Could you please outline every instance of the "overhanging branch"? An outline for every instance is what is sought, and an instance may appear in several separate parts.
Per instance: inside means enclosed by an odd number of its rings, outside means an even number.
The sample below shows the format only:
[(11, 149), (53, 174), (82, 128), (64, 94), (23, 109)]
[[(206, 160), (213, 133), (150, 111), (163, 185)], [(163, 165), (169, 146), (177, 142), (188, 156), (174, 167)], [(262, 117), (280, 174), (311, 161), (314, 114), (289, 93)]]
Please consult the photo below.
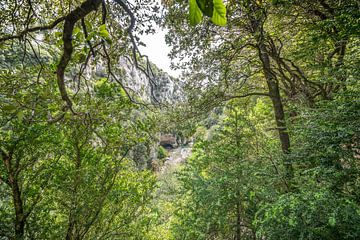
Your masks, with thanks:
[(26, 34), (34, 32), (41, 31), (50, 30), (57, 26), (58, 24), (65, 20), (65, 16), (57, 19), (55, 21), (48, 25), (42, 26), (37, 26), (32, 28), (28, 28), (16, 35), (7, 36), (0, 38), (0, 43), (9, 40), (15, 39), (19, 39), (23, 38)]
[(72, 108), (72, 102), (69, 97), (67, 93), (65, 84), (64, 80), (65, 70), (68, 64), (71, 59), (72, 51), (73, 53), (72, 35), (75, 24), (81, 19), (82, 19), (86, 16), (91, 12), (96, 10), (99, 6), (103, 0), (87, 0), (78, 7), (68, 14), (65, 18), (64, 26), (63, 31), (63, 53), (60, 60), (59, 64), (57, 66), (57, 82), (61, 97), (66, 103), (70, 111), (75, 114)]
[(241, 95), (230, 95), (232, 96), (228, 95), (224, 96), (224, 99), (227, 101), (233, 99), (239, 98), (243, 98), (251, 96), (263, 96), (270, 97), (270, 94), (269, 93), (257, 92), (251, 92), (253, 93), (248, 93)]
[[(137, 68), (144, 73), (149, 80), (151, 89), (151, 94), (154, 100), (158, 103), (159, 103), (153, 92), (153, 85), (156, 86), (156, 84), (154, 80), (153, 79), (154, 75), (149, 62), (148, 56), (144, 55), (141, 54), (136, 43), (135, 38), (133, 34), (133, 32), (135, 25), (136, 19), (134, 15), (134, 14), (123, 0), (114, 0), (115, 2), (121, 6), (128, 15), (130, 18), (130, 24), (128, 28), (127, 27), (127, 32), (130, 38), (130, 40), (132, 44), (132, 51), (134, 63), (136, 67)], [(142, 57), (146, 58), (146, 65), (147, 69), (146, 70), (139, 65), (137, 59), (137, 55), (138, 53), (141, 59)]]

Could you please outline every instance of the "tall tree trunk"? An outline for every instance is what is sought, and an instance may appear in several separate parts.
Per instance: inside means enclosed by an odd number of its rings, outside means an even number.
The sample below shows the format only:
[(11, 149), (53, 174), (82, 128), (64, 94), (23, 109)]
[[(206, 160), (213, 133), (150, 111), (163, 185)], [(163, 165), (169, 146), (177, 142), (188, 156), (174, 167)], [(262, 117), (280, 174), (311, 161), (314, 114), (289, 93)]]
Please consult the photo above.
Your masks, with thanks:
[[(287, 131), (286, 122), (282, 101), (280, 94), (279, 85), (276, 77), (271, 70), (271, 66), (269, 54), (267, 52), (265, 44), (263, 43), (263, 39), (260, 39), (258, 42), (259, 57), (261, 61), (264, 74), (268, 88), (269, 94), (272, 101), (276, 123), (279, 135), (279, 139), (281, 144), (282, 151), (285, 155), (290, 153), (290, 139), (289, 135)], [(285, 158), (283, 162), (286, 172), (286, 178), (290, 180), (293, 176), (293, 168), (291, 162)]]
[[(279, 83), (275, 75), (272, 70), (269, 52), (267, 50), (266, 44), (266, 40), (265, 36), (267, 35), (263, 27), (263, 25), (266, 19), (266, 11), (259, 6), (255, 1), (248, 0), (246, 7), (248, 9), (249, 27), (250, 31), (257, 43), (256, 45), (258, 50), (258, 56), (261, 62), (262, 66), (261, 66), (265, 77), (268, 88), (269, 94), (272, 101), (276, 123), (279, 135), (279, 139), (281, 144), (282, 152), (286, 155), (290, 153), (290, 139), (289, 135), (287, 131), (286, 122), (282, 101), (279, 88)], [(288, 181), (293, 177), (293, 170), (292, 163), (285, 157), (283, 160), (283, 165), (285, 169), (285, 176)], [(284, 183), (289, 187), (287, 182)]]
[(8, 183), (12, 191), (12, 195), (15, 214), (15, 220), (14, 224), (15, 232), (15, 239), (20, 240), (18, 239), (23, 239), (26, 220), (26, 216), (24, 212), (23, 203), (21, 196), (21, 191), (19, 185), (18, 180), (11, 163), (12, 159), (12, 152), (8, 153), (8, 154), (3, 151), (1, 151), (1, 153), (4, 165), (8, 175)]

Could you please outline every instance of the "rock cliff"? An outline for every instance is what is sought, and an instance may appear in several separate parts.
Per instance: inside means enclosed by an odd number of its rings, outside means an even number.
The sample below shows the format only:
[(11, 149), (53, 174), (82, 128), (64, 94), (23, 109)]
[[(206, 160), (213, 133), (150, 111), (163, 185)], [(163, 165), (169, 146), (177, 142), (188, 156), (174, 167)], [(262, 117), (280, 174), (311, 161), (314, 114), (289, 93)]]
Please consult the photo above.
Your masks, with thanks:
[[(161, 103), (173, 104), (180, 101), (184, 100), (184, 96), (182, 89), (181, 82), (171, 76), (167, 73), (159, 69), (155, 65), (151, 64), (151, 72), (154, 74), (150, 78), (142, 71), (138, 68), (126, 57), (120, 57), (116, 65), (116, 69), (113, 70), (116, 76), (131, 92), (135, 96), (145, 102), (154, 104)], [(106, 64), (99, 62), (93, 66), (87, 69), (88, 74), (94, 74), (95, 72), (96, 77), (105, 77), (107, 73)]]

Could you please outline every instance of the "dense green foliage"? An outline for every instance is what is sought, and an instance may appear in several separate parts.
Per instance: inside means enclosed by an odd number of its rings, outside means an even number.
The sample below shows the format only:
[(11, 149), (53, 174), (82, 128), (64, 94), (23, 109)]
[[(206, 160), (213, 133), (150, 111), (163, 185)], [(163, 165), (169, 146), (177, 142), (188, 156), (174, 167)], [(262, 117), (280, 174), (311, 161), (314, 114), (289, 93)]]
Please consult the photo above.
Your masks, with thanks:
[[(131, 104), (116, 86), (101, 79), (94, 83), (94, 91), (86, 93), (78, 93), (75, 103), (79, 105), (84, 101), (83, 110), (87, 112), (87, 116), (73, 116), (69, 113), (61, 114), (58, 109), (58, 102), (51, 96), (56, 90), (52, 83), (54, 78), (40, 79), (38, 84), (32, 83), (37, 80), (29, 77), (32, 67), (27, 71), (14, 72), (10, 75), (3, 71), (1, 86), (1, 149), (3, 164), (1, 168), (1, 202), (0, 206), (1, 234), (10, 238), (14, 231), (14, 216), (21, 216), (25, 222), (25, 237), (33, 239), (60, 239), (70, 234), (80, 238), (103, 238), (112, 239), (114, 235), (121, 234), (129, 238), (143, 238), (150, 220), (149, 213), (152, 192), (155, 187), (155, 178), (150, 171), (138, 171), (129, 153), (135, 146), (151, 141), (148, 136), (152, 131), (153, 126), (151, 116), (137, 114), (137, 107)], [(52, 120), (58, 113), (62, 117), (57, 121)]]
[[(192, 0), (188, 1), (172, 0), (163, 1), (163, 11), (151, 1), (99, 0), (20, 1), (6, 0), (0, 7), (0, 239), (167, 239), (171, 240), (216, 239), (306, 240), (341, 239), (351, 240), (360, 239), (360, 46), (360, 6), (357, 0)], [(124, 70), (119, 62), (131, 65), (146, 76), (151, 90), (156, 86), (157, 69), (142, 56), (137, 47), (141, 42), (140, 34), (153, 32), (155, 22), (168, 29), (166, 40), (172, 47), (171, 57), (182, 61), (176, 66), (184, 70), (182, 85), (185, 100), (169, 106), (158, 103), (153, 95), (149, 103), (127, 83)], [(180, 150), (192, 148), (191, 156), (184, 161), (167, 164), (175, 152), (159, 146), (162, 133), (172, 133)]]
[[(204, 22), (194, 27), (185, 27), (184, 20), (178, 16), (186, 16), (181, 0), (170, 6), (164, 24), (169, 27), (168, 41), (173, 47), (173, 57), (184, 56), (187, 81), (188, 99), (190, 104), (185, 116), (204, 115), (203, 120), (199, 122), (192, 156), (178, 173), (176, 183), (177, 199), (171, 201), (175, 215), (171, 220), (170, 232), (175, 239), (360, 239), (359, 224), (360, 217), (359, 192), (359, 138), (360, 130), (359, 47), (359, 5), (354, 1), (251, 1), (227, 1), (228, 26), (223, 28)], [(213, 111), (213, 107), (223, 108), (222, 113)]]
[[(358, 239), (360, 235), (358, 224), (360, 220), (360, 210), (358, 198), (359, 184), (359, 150), (357, 140), (360, 128), (359, 119), (360, 115), (359, 92), (349, 91), (339, 95), (334, 100), (321, 102), (316, 109), (306, 109), (300, 112), (290, 133), (295, 138), (290, 156), (284, 156), (279, 152), (275, 134), (268, 129), (271, 118), (269, 114), (269, 103), (258, 99), (247, 103), (244, 109), (244, 102), (233, 102), (227, 105), (223, 116), (218, 123), (207, 130), (199, 130), (192, 156), (177, 174), (178, 178), (172, 180), (176, 186), (177, 198), (169, 201), (174, 209), (175, 217), (171, 219), (171, 233), (174, 239), (255, 239), (265, 237), (269, 239)], [(295, 167), (295, 175), (291, 182), (292, 187), (289, 192), (281, 162), (284, 157), (291, 158)]]
[[(72, 32), (73, 49), (72, 58), (64, 79), (59, 78), (60, 64), (58, 60), (66, 54), (66, 46), (62, 24), (49, 31), (43, 32), (30, 32), (15, 40), (2, 40), (10, 35), (23, 34), (24, 29), (30, 29), (34, 26), (43, 25), (76, 11), (79, 4), (72, 1), (30, 1), (23, 3), (16, 1), (8, 1), (0, 4), (1, 13), (0, 72), (0, 151), (1, 155), (0, 178), (0, 239), (146, 239), (154, 217), (152, 203), (153, 193), (156, 188), (156, 177), (147, 166), (147, 162), (150, 158), (148, 149), (156, 143), (156, 121), (153, 113), (141, 105), (133, 103), (139, 98), (134, 95), (130, 98), (122, 82), (115, 78), (115, 73), (121, 77), (121, 69), (116, 69), (114, 59), (127, 53), (128, 49), (118, 45), (127, 43), (118, 21), (108, 18), (106, 25), (101, 22), (108, 17), (98, 12), (90, 12), (86, 18), (76, 24)], [(99, 61), (104, 67), (103, 73), (98, 74), (92, 69)], [(62, 82), (66, 87), (65, 92), (71, 97), (70, 101), (65, 100)], [(106, 11), (113, 13), (122, 11), (105, 6)], [(70, 9), (61, 9), (62, 4), (69, 4)], [(28, 20), (27, 25), (23, 25), (21, 17)], [(136, 150), (146, 148), (143, 154)], [(91, 1), (96, 4), (102, 1)]]

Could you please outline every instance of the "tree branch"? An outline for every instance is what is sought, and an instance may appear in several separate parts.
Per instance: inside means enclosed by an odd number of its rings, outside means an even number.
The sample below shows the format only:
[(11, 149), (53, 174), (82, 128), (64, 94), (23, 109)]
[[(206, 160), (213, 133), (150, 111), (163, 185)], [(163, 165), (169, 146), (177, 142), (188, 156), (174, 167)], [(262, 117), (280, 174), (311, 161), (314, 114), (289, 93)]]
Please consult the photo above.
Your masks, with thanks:
[(88, 35), (87, 28), (85, 23), (85, 19), (83, 17), (81, 20), (81, 24), (85, 38), (87, 43), (89, 47), (93, 57), (97, 56), (96, 55), (93, 47), (90, 40), (88, 40)]
[(7, 36), (0, 38), (0, 43), (3, 42), (14, 39), (20, 39), (24, 36), (29, 33), (40, 31), (50, 30), (57, 26), (60, 23), (65, 20), (65, 17), (60, 17), (50, 24), (49, 25), (41, 26), (37, 26), (32, 28), (28, 28), (16, 35)]
[(91, 12), (96, 10), (102, 2), (102, 0), (87, 0), (78, 7), (68, 14), (65, 18), (63, 33), (63, 53), (60, 60), (59, 64), (57, 66), (57, 80), (58, 86), (60, 93), (62, 99), (66, 102), (67, 106), (72, 113), (75, 114), (74, 110), (72, 108), (72, 102), (69, 97), (67, 93), (65, 84), (64, 80), (65, 70), (67, 66), (70, 61), (73, 50), (72, 39), (72, 33), (76, 22), (88, 15)]
[(257, 92), (251, 92), (253, 93), (248, 93), (241, 95), (235, 95), (229, 96), (231, 95), (224, 96), (224, 97), (226, 101), (229, 100), (239, 98), (243, 98), (251, 96), (263, 96), (270, 97), (270, 94), (269, 93)]
[[(130, 24), (127, 30), (130, 40), (132, 44), (132, 52), (135, 66), (146, 75), (150, 82), (151, 92), (151, 94), (155, 102), (159, 103), (153, 92), (153, 85), (156, 86), (156, 84), (153, 79), (154, 75), (150, 66), (148, 57), (146, 55), (142, 55), (139, 50), (136, 43), (133, 33), (133, 30), (135, 26), (136, 19), (133, 13), (123, 0), (113, 0), (120, 5), (129, 16), (130, 18)], [(146, 60), (147, 70), (146, 70), (139, 65), (137, 59), (137, 55), (138, 53), (141, 58), (145, 56)]]

